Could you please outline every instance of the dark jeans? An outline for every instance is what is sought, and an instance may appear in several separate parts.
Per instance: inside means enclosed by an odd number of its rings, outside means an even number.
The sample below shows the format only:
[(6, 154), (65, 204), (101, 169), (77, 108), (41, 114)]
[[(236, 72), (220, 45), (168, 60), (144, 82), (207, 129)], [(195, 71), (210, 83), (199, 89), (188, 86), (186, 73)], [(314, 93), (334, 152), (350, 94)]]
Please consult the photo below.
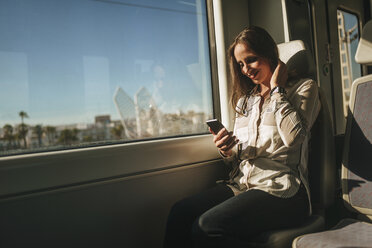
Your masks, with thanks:
[(265, 231), (295, 226), (303, 222), (308, 215), (308, 201), (305, 188), (302, 185), (296, 195), (290, 198), (282, 198), (274, 196), (260, 190), (250, 190), (235, 196), (230, 188), (225, 185), (219, 184), (213, 188), (182, 200), (176, 203), (172, 208), (168, 217), (166, 232), (164, 243), (164, 248), (199, 247), (238, 247), (246, 242), (251, 238), (256, 236)]

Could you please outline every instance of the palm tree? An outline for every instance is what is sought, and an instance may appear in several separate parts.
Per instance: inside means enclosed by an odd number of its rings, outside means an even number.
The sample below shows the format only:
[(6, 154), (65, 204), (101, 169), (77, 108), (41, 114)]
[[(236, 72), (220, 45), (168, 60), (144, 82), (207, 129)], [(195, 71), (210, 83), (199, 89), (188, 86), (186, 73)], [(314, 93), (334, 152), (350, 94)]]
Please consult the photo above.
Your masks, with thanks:
[(29, 130), (25, 128), (27, 127), (24, 123), (24, 118), (29, 118), (28, 114), (24, 111), (21, 111), (20, 110), (19, 115), (21, 118), (21, 124), (20, 126), (21, 130), (19, 130), (20, 138), (23, 138), (24, 144), (24, 148), (27, 148), (26, 136), (28, 131)]
[(74, 142), (78, 141), (78, 134), (79, 130), (76, 128), (75, 127), (72, 131), (72, 141)]
[(8, 150), (13, 144), (13, 140), (14, 142), (15, 137), (13, 133), (13, 128), (10, 124), (6, 124), (6, 126), (5, 124), (3, 128), (4, 130), (4, 139), (8, 141)]
[(56, 127), (50, 126), (46, 126), (44, 132), (45, 130), (45, 132), (47, 136), (49, 145), (54, 144), (54, 142), (56, 131)]
[(66, 129), (62, 130), (59, 137), (58, 142), (63, 144), (66, 145), (70, 145), (74, 142), (78, 140), (77, 135), (78, 131), (76, 128), (72, 130), (70, 129)]
[(23, 125), (24, 121), (24, 118), (29, 118), (28, 114), (24, 111), (20, 111), (19, 114), (19, 115), (21, 118), (21, 122)]
[(17, 135), (18, 139), (22, 139), (24, 143), (24, 148), (27, 148), (27, 144), (26, 140), (27, 134), (29, 130), (28, 129), (28, 125), (23, 123), (17, 126)]
[(42, 141), (43, 129), (41, 125), (40, 124), (33, 127), (33, 133), (36, 134), (36, 135), (38, 139), (38, 146), (41, 147), (42, 145)]

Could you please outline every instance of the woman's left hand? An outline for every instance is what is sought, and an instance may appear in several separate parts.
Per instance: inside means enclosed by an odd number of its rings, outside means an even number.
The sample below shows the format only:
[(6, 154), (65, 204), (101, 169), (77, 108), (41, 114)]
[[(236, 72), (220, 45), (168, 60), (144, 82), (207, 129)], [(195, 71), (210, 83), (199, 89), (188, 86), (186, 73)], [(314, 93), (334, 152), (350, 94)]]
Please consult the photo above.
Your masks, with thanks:
[(280, 60), (279, 59), (278, 64), (273, 73), (271, 78), (270, 85), (271, 89), (273, 89), (278, 86), (283, 87), (285, 87), (286, 82), (288, 78), (288, 74), (286, 65)]

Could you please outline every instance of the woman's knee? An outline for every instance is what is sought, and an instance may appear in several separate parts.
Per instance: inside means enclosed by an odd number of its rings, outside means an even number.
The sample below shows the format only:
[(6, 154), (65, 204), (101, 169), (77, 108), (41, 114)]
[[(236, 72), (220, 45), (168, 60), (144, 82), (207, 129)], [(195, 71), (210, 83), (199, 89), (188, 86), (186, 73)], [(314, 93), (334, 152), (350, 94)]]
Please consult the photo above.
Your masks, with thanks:
[(204, 248), (209, 247), (217, 248), (215, 247), (229, 247), (226, 243), (226, 235), (224, 228), (220, 224), (216, 218), (214, 218), (207, 214), (203, 214), (198, 218), (194, 221), (192, 228), (192, 236), (194, 247), (198, 248), (200, 247)]
[(207, 211), (207, 212), (203, 214), (198, 218), (197, 218), (193, 224), (193, 233), (198, 236), (203, 235), (208, 235), (206, 236), (214, 235), (218, 235), (222, 233), (223, 233), (224, 229), (223, 221), (221, 220), (220, 216), (216, 215), (211, 211)]

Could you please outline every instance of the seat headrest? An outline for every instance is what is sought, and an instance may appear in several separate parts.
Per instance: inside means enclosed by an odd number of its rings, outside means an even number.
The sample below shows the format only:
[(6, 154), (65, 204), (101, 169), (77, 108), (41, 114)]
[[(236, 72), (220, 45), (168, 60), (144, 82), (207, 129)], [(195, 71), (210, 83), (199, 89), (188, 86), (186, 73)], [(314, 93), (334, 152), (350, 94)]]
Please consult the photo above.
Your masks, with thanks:
[(309, 77), (315, 79), (315, 65), (312, 56), (311, 52), (307, 48), (303, 41), (299, 40), (295, 40), (289, 42), (278, 44), (279, 56), (282, 61), (287, 65), (288, 72), (295, 72), (296, 75), (303, 78)]
[(360, 41), (359, 42), (356, 53), (355, 57), (355, 61), (360, 64), (371, 65), (372, 65), (372, 20), (371, 20), (367, 22), (363, 28)]

